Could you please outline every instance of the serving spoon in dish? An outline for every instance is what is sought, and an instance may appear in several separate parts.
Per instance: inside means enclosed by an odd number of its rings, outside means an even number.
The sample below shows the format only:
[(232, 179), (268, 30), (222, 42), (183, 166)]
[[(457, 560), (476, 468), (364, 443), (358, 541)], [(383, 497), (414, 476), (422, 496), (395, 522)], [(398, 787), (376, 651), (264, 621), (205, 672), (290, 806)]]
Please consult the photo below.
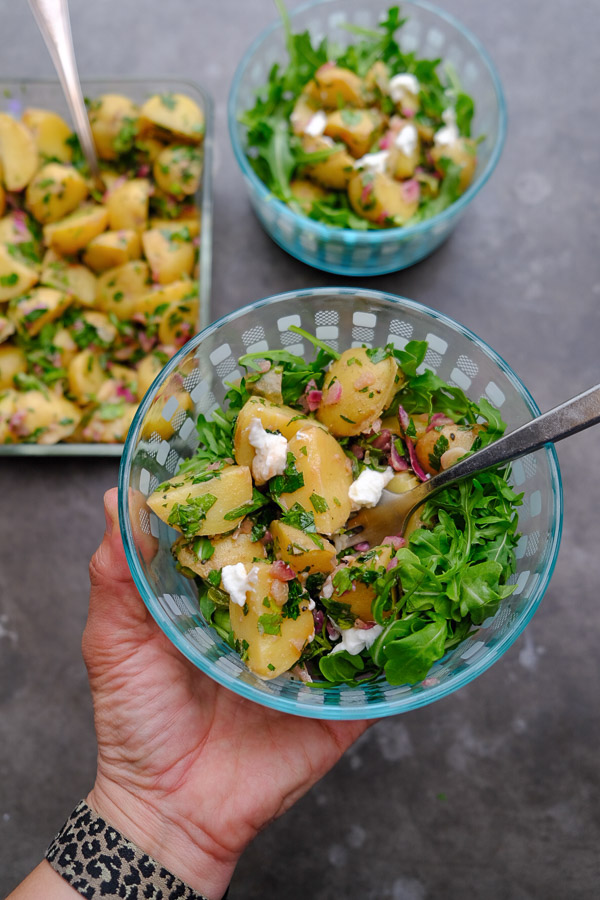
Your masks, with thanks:
[(494, 442), (466, 457), (405, 493), (396, 494), (384, 489), (381, 499), (377, 505), (371, 508), (365, 507), (349, 520), (346, 527), (350, 532), (335, 540), (338, 549), (350, 548), (360, 543), (368, 542), (370, 546), (378, 545), (389, 535), (403, 536), (410, 519), (419, 507), (441, 489), (475, 474), (521, 457), (535, 451), (550, 442), (554, 443), (600, 422), (600, 384), (584, 392), (528, 422)]
[(96, 186), (99, 190), (104, 191), (104, 185), (100, 173), (95, 146), (84, 101), (78, 74), (72, 38), (68, 5), (67, 0), (28, 0), (29, 4), (58, 74), (80, 144)]

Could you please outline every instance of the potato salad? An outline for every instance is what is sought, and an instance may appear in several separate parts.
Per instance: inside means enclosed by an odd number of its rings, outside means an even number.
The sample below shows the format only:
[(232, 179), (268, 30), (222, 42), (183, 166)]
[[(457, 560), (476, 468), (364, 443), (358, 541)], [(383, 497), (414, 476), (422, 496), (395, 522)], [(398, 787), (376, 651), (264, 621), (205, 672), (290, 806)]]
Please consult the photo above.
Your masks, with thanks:
[(198, 419), (199, 446), (195, 455), (181, 464), (178, 474), (158, 487), (146, 500), (151, 510), (180, 534), (171, 549), (178, 569), (197, 583), (200, 612), (254, 673), (267, 680), (287, 673), (303, 681), (354, 684), (384, 676), (392, 685), (422, 681), (434, 663), (488, 617), (515, 588), (507, 582), (513, 571), (519, 498), (508, 483), (508, 469), (485, 473), (447, 488), (426, 502), (404, 535), (390, 533), (378, 547), (358, 542), (351, 551), (340, 549), (340, 539), (352, 525), (352, 512), (378, 504), (384, 490), (405, 493), (467, 454), (500, 437), (505, 427), (497, 411), (484, 397), (476, 402), (423, 366), (427, 342), (411, 341), (404, 347), (351, 348), (339, 353), (304, 330), (291, 326), (317, 350), (312, 363), (283, 349), (247, 354), (238, 361), (247, 374), (227, 391), (225, 408)]
[(465, 191), (474, 177), (477, 161), (477, 142), (470, 136), (474, 106), (472, 98), (462, 91), (454, 68), (404, 52), (394, 37), (406, 20), (400, 18), (398, 7), (393, 7), (376, 31), (347, 26), (357, 39), (342, 52), (326, 40), (312, 45), (309, 33), (291, 35), (287, 21), (288, 68), (272, 67), (269, 82), (254, 106), (241, 117), (247, 128), (248, 159), (259, 177), (275, 195), (297, 211), (331, 226), (356, 229), (376, 229), (411, 225), (440, 213)]
[(204, 113), (192, 99), (182, 94), (166, 93), (151, 96), (140, 108), (125, 96), (110, 93), (87, 102), (90, 123), (101, 167), (102, 189), (91, 179), (77, 139), (65, 121), (53, 111), (28, 107), (19, 120), (0, 112), (0, 443), (123, 442), (139, 402), (161, 367), (196, 330), (198, 311), (197, 263), (200, 222), (194, 198), (202, 177)]

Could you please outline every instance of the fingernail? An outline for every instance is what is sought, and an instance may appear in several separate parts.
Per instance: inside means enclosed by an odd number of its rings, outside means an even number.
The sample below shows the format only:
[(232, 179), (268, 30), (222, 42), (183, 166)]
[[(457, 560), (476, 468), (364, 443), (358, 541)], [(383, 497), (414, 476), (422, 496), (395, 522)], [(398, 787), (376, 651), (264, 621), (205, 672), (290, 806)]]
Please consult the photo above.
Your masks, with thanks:
[(105, 506), (104, 511), (105, 513), (106, 527), (105, 531), (108, 536), (112, 535), (113, 527), (113, 521)]

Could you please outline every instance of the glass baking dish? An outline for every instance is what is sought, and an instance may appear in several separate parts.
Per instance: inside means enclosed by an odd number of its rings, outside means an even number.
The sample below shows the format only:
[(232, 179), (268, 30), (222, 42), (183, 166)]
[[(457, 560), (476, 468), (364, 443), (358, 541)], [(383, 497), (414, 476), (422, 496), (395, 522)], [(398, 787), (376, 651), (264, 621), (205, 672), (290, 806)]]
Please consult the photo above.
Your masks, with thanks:
[[(210, 300), (212, 253), (212, 157), (214, 141), (214, 124), (212, 100), (205, 90), (192, 81), (167, 78), (134, 78), (130, 79), (86, 79), (82, 81), (82, 89), (85, 97), (93, 98), (105, 93), (118, 93), (127, 96), (140, 105), (152, 94), (165, 92), (182, 93), (189, 95), (199, 104), (205, 115), (204, 161), (201, 185), (195, 197), (201, 220), (199, 255), (199, 310), (197, 328), (198, 332), (210, 322)], [(36, 80), (0, 78), (0, 111), (9, 113), (19, 119), (25, 107), (43, 108), (56, 112), (70, 123), (70, 117), (60, 84), (57, 80)], [(123, 444), (79, 443), (64, 443), (46, 445), (30, 443), (12, 444), (0, 444), (0, 456), (121, 456)]]

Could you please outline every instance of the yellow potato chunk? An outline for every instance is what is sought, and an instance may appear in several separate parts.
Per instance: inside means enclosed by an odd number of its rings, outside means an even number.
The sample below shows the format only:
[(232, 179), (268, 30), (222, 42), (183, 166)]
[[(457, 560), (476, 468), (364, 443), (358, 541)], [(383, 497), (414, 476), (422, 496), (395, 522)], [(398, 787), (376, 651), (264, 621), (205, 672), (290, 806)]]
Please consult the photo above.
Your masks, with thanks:
[(72, 297), (61, 291), (48, 287), (37, 287), (21, 297), (14, 300), (9, 311), (10, 317), (20, 331), (31, 337), (39, 333), (44, 326), (60, 317), (72, 302)]
[(117, 159), (119, 155), (131, 149), (137, 133), (138, 108), (129, 98), (116, 94), (105, 94), (92, 101), (89, 106), (88, 112), (92, 133), (98, 154), (101, 159), (110, 160)]
[(247, 570), (255, 581), (246, 593), (246, 604), (243, 608), (231, 601), (229, 607), (231, 626), (242, 656), (249, 669), (262, 678), (271, 679), (289, 670), (299, 659), (306, 645), (314, 636), (314, 620), (307, 603), (301, 603), (299, 614), (295, 620), (284, 616), (285, 609), (280, 609), (272, 594), (278, 589), (272, 574), (272, 566), (266, 562), (256, 562), (252, 566), (246, 565)]
[[(28, 242), (38, 243), (29, 227), (25, 214), (21, 210), (16, 210), (9, 213), (0, 220), (0, 243), (4, 243), (17, 244), (23, 242), (30, 243)], [(0, 170), (0, 179), (1, 177), (1, 168)]]
[(403, 225), (418, 211), (420, 192), (417, 181), (398, 182), (385, 173), (360, 171), (353, 176), (348, 186), (348, 195), (350, 203), (357, 214), (380, 225)]
[(12, 426), (12, 420), (16, 407), (17, 391), (10, 389), (0, 391), (0, 443), (16, 443), (16, 436)]
[(308, 426), (297, 432), (288, 444), (288, 451), (293, 453), (297, 470), (303, 475), (305, 485), (291, 493), (283, 493), (279, 499), (284, 508), (288, 510), (297, 503), (306, 510), (313, 513), (317, 532), (325, 534), (332, 534), (344, 525), (350, 513), (350, 503), (348, 492), (352, 479), (351, 465), (341, 447), (332, 435), (319, 427)]
[(393, 357), (388, 357), (376, 363), (372, 362), (365, 348), (352, 348), (343, 352), (338, 360), (333, 362), (325, 377), (322, 400), (316, 416), (335, 436), (346, 437), (368, 431), (391, 401), (396, 391), (402, 384), (400, 371)]
[(97, 289), (97, 281), (95, 276), (86, 266), (68, 261), (52, 250), (48, 250), (44, 257), (40, 279), (41, 283), (58, 289), (72, 296), (75, 301), (84, 307), (91, 307), (95, 304)]
[(140, 132), (145, 135), (149, 134), (157, 136), (170, 138), (174, 136), (187, 142), (197, 144), (202, 142), (204, 135), (204, 113), (190, 97), (177, 93), (165, 92), (151, 97), (144, 103), (140, 111)]
[(161, 345), (180, 347), (197, 332), (199, 302), (196, 290), (189, 299), (170, 303), (167, 309), (161, 314), (158, 326), (158, 335)]
[(394, 493), (405, 493), (417, 487), (422, 482), (412, 472), (406, 471), (395, 474), (386, 486), (386, 489)]
[(103, 443), (123, 443), (126, 437), (137, 409), (137, 404), (121, 401), (117, 403), (111, 402), (99, 406), (94, 412), (81, 431), (81, 439), (86, 442)]
[(455, 463), (466, 453), (470, 450), (479, 431), (480, 426), (466, 426), (451, 424), (436, 428), (432, 428), (416, 441), (415, 448), (417, 458), (425, 472), (433, 475)]
[(149, 323), (157, 320), (164, 311), (162, 307), (170, 306), (178, 301), (195, 299), (197, 295), (197, 283), (189, 280), (179, 280), (160, 287), (156, 286), (154, 290), (148, 292), (139, 298), (135, 312), (145, 316)]
[[(174, 430), (172, 422), (178, 418), (178, 414), (182, 409), (192, 415), (194, 404), (189, 393), (184, 388), (182, 375), (174, 372), (168, 379), (157, 394), (144, 420), (142, 431), (143, 437), (149, 438), (157, 434), (161, 437), (167, 439), (173, 434)], [(173, 396), (177, 399), (178, 405), (172, 412), (168, 421), (163, 414), (164, 408)], [(169, 403), (169, 408), (173, 409), (173, 404)], [(159, 357), (164, 358), (162, 352)]]
[(22, 115), (22, 121), (32, 134), (39, 154), (42, 158), (54, 158), (65, 163), (70, 163), (72, 159), (72, 148), (67, 142), (72, 136), (72, 130), (62, 118), (57, 114), (48, 110), (33, 108), (27, 108)]
[(33, 390), (23, 392), (19, 392), (16, 399), (15, 414), (19, 420), (19, 434), (22, 439), (29, 439), (44, 445), (54, 444), (70, 435), (78, 425), (82, 414), (76, 405), (60, 394)]
[(97, 282), (97, 305), (99, 309), (108, 314), (113, 313), (121, 320), (129, 320), (136, 309), (140, 297), (148, 292), (149, 270), (147, 264), (140, 260), (134, 260), (109, 270), (100, 275)]
[(13, 322), (8, 318), (0, 313), (0, 345), (4, 342), (16, 332), (16, 328)]
[[(155, 353), (151, 353), (142, 359), (137, 365), (138, 379), (137, 398), (141, 401), (156, 377), (162, 369), (164, 365), (160, 358)], [(169, 424), (163, 419), (165, 425)]]
[[(354, 172), (354, 160), (345, 149), (331, 151), (325, 159), (305, 165), (305, 170), (307, 175), (325, 188), (340, 190), (346, 189)], [(333, 150), (329, 139), (320, 136), (316, 137), (305, 135), (302, 139), (303, 149), (309, 153), (314, 153)]]
[(155, 181), (162, 190), (177, 198), (195, 194), (199, 187), (202, 173), (202, 154), (197, 148), (189, 145), (178, 145), (164, 148), (154, 162), (153, 171)]
[(243, 514), (229, 518), (224, 517), (250, 502), (252, 495), (252, 481), (249, 468), (243, 466), (227, 466), (207, 481), (199, 481), (197, 476), (190, 475), (173, 477), (158, 488), (147, 500), (148, 506), (158, 517), (189, 537), (196, 535), (210, 535), (221, 534), (235, 528), (243, 520)]
[(98, 273), (121, 265), (131, 260), (139, 259), (141, 255), (141, 244), (138, 232), (131, 229), (124, 229), (119, 231), (106, 231), (94, 238), (87, 247), (83, 256), (83, 260), (86, 265)]
[(400, 121), (393, 131), (393, 143), (390, 153), (388, 171), (394, 178), (400, 180), (412, 177), (419, 163), (421, 151), (418, 133), (415, 126), (410, 122)]
[(303, 92), (296, 101), (290, 119), (293, 131), (297, 135), (303, 135), (309, 123), (317, 111), (320, 107), (320, 102), (308, 94)]
[(317, 572), (326, 573), (332, 572), (335, 565), (336, 553), (334, 545), (318, 534), (313, 535), (275, 519), (269, 526), (274, 541), (275, 553), (278, 558), (284, 561), (298, 574), (302, 573), (309, 574)]
[(27, 371), (27, 360), (25, 354), (21, 348), (11, 344), (3, 344), (0, 348), (0, 391), (9, 388), (13, 388), (13, 380), (14, 376)]
[(76, 356), (79, 351), (79, 347), (74, 340), (71, 333), (68, 328), (62, 327), (56, 331), (52, 339), (52, 346), (59, 357), (60, 367), (67, 368), (72, 359)]
[(91, 350), (87, 349), (78, 353), (71, 361), (68, 367), (68, 376), (69, 392), (80, 405), (85, 405), (91, 401), (94, 401), (101, 386), (108, 377), (101, 364), (98, 354)]
[(366, 107), (366, 92), (364, 83), (360, 77), (350, 70), (330, 63), (326, 63), (315, 72), (314, 80), (310, 82), (305, 89), (307, 95), (317, 101), (324, 107), (330, 109), (338, 109), (341, 105), (348, 104), (355, 107)]
[(234, 435), (234, 453), (237, 464), (251, 467), (256, 451), (249, 441), (249, 430), (253, 419), (258, 418), (265, 430), (278, 431), (289, 441), (303, 426), (313, 424), (310, 419), (306, 418), (290, 407), (285, 405), (277, 405), (261, 397), (251, 397), (243, 406), (237, 417)]
[(10, 252), (8, 246), (0, 243), (0, 302), (19, 296), (31, 288), (38, 280), (38, 272), (32, 267), (27, 265)]
[(74, 255), (88, 245), (92, 239), (105, 230), (108, 224), (108, 213), (105, 207), (90, 203), (81, 205), (77, 210), (59, 221), (44, 226), (44, 241), (61, 255)]
[(173, 554), (181, 565), (203, 578), (207, 578), (211, 571), (220, 570), (226, 565), (242, 562), (251, 566), (256, 559), (266, 559), (266, 552), (263, 544), (259, 541), (252, 541), (250, 533), (244, 533), (236, 532), (235, 534), (213, 539), (209, 542), (213, 548), (213, 554), (203, 562), (201, 552), (201, 544), (193, 539), (189, 541), (184, 538), (179, 539), (173, 546)]
[[(331, 600), (348, 605), (352, 613), (364, 622), (373, 622), (372, 605), (375, 595), (375, 589), (373, 585), (356, 579), (353, 583), (353, 589), (340, 594), (334, 589)], [(375, 548), (378, 554), (366, 563), (366, 570), (384, 570), (391, 559), (393, 550), (390, 544)]]
[(74, 167), (57, 163), (49, 163), (41, 168), (27, 186), (26, 195), (26, 205), (36, 220), (43, 224), (54, 222), (62, 219), (78, 207), (88, 194), (88, 186), (85, 180)]
[(443, 169), (440, 164), (442, 159), (447, 159), (459, 166), (461, 170), (459, 185), (461, 193), (465, 191), (471, 182), (475, 173), (477, 162), (477, 151), (475, 142), (467, 138), (461, 137), (456, 141), (449, 145), (437, 146), (434, 145), (431, 150), (431, 157), (439, 171), (443, 174)]
[(149, 263), (153, 279), (161, 284), (166, 284), (179, 279), (186, 275), (191, 276), (195, 260), (195, 250), (189, 234), (178, 230), (173, 231), (165, 229), (149, 229), (142, 234), (142, 241), (144, 254)]
[[(149, 226), (152, 229), (166, 229), (171, 232), (179, 232), (182, 238), (188, 235), (193, 239), (199, 235), (200, 231), (200, 220), (194, 208), (193, 215), (183, 215), (176, 219), (164, 219), (153, 217), (150, 219)], [(187, 233), (182, 229), (187, 229)]]
[(298, 204), (305, 213), (310, 213), (314, 203), (326, 196), (326, 191), (319, 185), (306, 179), (294, 179), (290, 184), (291, 193)]
[(4, 186), (10, 191), (19, 191), (25, 188), (37, 170), (38, 164), (38, 153), (35, 141), (31, 133), (24, 125), (5, 113), (0, 113), (0, 162), (2, 166)]
[(340, 139), (345, 143), (349, 151), (355, 158), (359, 158), (368, 153), (376, 139), (382, 132), (384, 121), (382, 114), (376, 109), (362, 110), (344, 108), (328, 114), (325, 135), (335, 140)]
[(134, 229), (141, 232), (147, 227), (149, 204), (149, 198), (151, 191), (151, 185), (149, 179), (137, 178), (118, 185), (111, 190), (106, 201), (106, 206), (108, 213), (108, 227), (114, 231)]

